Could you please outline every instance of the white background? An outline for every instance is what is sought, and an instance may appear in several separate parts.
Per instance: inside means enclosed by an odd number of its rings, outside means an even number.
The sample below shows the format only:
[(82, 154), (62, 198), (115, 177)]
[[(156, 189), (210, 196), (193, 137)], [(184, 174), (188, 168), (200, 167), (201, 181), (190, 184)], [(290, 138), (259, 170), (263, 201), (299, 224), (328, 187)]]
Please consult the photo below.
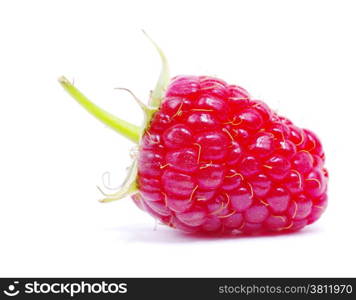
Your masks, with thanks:
[[(352, 276), (356, 276), (355, 252), (356, 200), (355, 194), (356, 56), (355, 33), (355, 1), (182, 1), (34, 1), (1, 1), (0, 8), (0, 154), (0, 276)], [(310, 128), (320, 136), (325, 148), (330, 176), (330, 205), (319, 222), (292, 235), (243, 238), (196, 238), (159, 225), (155, 231), (155, 221), (136, 207), (129, 198), (110, 204), (96, 202), (101, 197), (94, 185), (101, 184), (101, 175), (107, 171), (112, 173), (112, 183), (119, 184), (125, 176), (125, 169), (129, 164), (130, 143), (91, 117), (65, 93), (56, 81), (60, 75), (66, 75), (93, 100), (119, 116), (138, 124), (141, 120), (140, 110), (126, 93), (112, 89), (119, 86), (129, 88), (146, 101), (149, 90), (153, 88), (160, 69), (159, 57), (140, 30), (145, 29), (164, 50), (169, 59), (173, 76), (182, 73), (216, 75), (232, 83), (239, 84), (302, 127)]]

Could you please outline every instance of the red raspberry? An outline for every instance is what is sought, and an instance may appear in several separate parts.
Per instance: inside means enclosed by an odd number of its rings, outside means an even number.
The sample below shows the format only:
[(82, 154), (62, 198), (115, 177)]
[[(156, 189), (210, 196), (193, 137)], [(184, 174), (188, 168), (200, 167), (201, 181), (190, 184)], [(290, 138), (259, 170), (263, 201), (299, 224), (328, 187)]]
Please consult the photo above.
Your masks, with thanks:
[(290, 231), (299, 229), (319, 218), (326, 205), (327, 172), (324, 168), (324, 155), (319, 139), (310, 131), (297, 128), (287, 119), (279, 116), (261, 101), (252, 100), (248, 93), (240, 87), (232, 86), (217, 78), (189, 76), (179, 76), (172, 79), (159, 110), (154, 116), (142, 139), (138, 164), (138, 187), (140, 192), (133, 196), (134, 201), (141, 207), (163, 223), (187, 231), (200, 231), (209, 232), (238, 230), (248, 233), (271, 231)]
[[(178, 76), (171, 80), (165, 93), (160, 96), (160, 107), (150, 111), (147, 107), (145, 129), (139, 144), (138, 164), (133, 167), (123, 191), (110, 196), (107, 200), (114, 200), (128, 194), (133, 194), (132, 198), (138, 206), (166, 225), (190, 232), (222, 232), (239, 231), (247, 234), (269, 232), (282, 232), (298, 230), (316, 221), (325, 209), (327, 204), (327, 188), (328, 174), (324, 166), (325, 156), (320, 142), (316, 135), (308, 130), (298, 128), (289, 120), (276, 114), (264, 102), (252, 99), (243, 88), (228, 84), (220, 79), (204, 76)], [(66, 80), (61, 79), (61, 83), (73, 95)], [(118, 124), (119, 130), (122, 134), (122, 124)], [(128, 137), (137, 142), (139, 138)], [(83, 101), (77, 99), (83, 106)]]

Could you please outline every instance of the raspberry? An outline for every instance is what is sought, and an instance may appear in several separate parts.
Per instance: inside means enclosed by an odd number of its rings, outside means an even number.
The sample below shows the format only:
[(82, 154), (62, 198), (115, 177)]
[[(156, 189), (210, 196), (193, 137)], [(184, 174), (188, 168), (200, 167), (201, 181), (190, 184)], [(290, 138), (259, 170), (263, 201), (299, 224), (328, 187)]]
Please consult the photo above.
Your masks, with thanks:
[[(133, 195), (134, 201), (163, 223), (170, 226), (190, 231), (216, 232), (237, 230), (248, 233), (275, 231), (290, 231), (299, 229), (319, 218), (326, 205), (326, 186), (328, 175), (323, 166), (324, 156), (319, 139), (310, 131), (297, 128), (288, 119), (279, 116), (260, 101), (253, 100), (245, 90), (239, 87), (229, 85), (220, 79), (203, 76), (179, 76), (172, 79), (167, 90), (159, 110), (154, 116), (142, 139), (138, 163), (138, 188), (140, 193)], [(157, 190), (162, 196), (158, 197), (151, 197), (145, 193), (154, 179)]]
[[(171, 79), (164, 93), (160, 85), (163, 81), (161, 74), (159, 83), (152, 95), (150, 108), (140, 103), (147, 116), (143, 132), (119, 119), (109, 125), (139, 144), (139, 153), (126, 182), (121, 191), (107, 197), (105, 201), (115, 200), (129, 194), (137, 205), (164, 224), (187, 232), (224, 233), (237, 231), (247, 234), (271, 232), (288, 232), (298, 230), (316, 221), (325, 209), (327, 204), (327, 188), (328, 174), (324, 166), (325, 156), (319, 139), (313, 132), (296, 127), (290, 120), (275, 113), (264, 102), (251, 98), (247, 91), (237, 85), (230, 85), (220, 79), (207, 76), (178, 76)], [(88, 109), (73, 91), (79, 92), (62, 77), (61, 83), (82, 105)], [(165, 56), (160, 52), (163, 62)]]

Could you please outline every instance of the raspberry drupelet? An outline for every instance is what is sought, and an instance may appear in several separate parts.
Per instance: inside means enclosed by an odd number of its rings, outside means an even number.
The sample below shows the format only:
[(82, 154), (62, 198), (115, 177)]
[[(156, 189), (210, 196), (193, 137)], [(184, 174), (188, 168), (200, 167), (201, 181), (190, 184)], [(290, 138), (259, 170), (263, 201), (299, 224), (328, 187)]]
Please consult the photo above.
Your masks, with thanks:
[(316, 135), (309, 130), (296, 127), (290, 120), (275, 113), (264, 102), (251, 98), (247, 91), (237, 85), (230, 85), (221, 79), (205, 76), (178, 76), (169, 80), (166, 59), (156, 44), (163, 62), (161, 75), (156, 88), (151, 95), (149, 107), (138, 100), (145, 113), (146, 119), (141, 129), (109, 114), (93, 104), (64, 78), (59, 81), (71, 95), (90, 112), (114, 129), (138, 144), (138, 155), (121, 190), (114, 194), (106, 195), (105, 202), (119, 199), (130, 194), (136, 204), (164, 224), (188, 232), (221, 233), (238, 232), (249, 234), (272, 232), (289, 232), (298, 230), (316, 221), (324, 211), (327, 205), (327, 188), (328, 174), (324, 166), (325, 156), (320, 141)]

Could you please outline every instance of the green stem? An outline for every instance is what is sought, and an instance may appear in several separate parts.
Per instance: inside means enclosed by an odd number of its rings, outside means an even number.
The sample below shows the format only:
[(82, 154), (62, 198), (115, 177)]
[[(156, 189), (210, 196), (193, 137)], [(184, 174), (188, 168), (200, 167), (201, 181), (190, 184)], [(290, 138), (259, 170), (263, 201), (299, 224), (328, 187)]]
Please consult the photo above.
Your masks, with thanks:
[(139, 143), (141, 130), (139, 127), (132, 124), (117, 117), (102, 109), (96, 105), (92, 102), (84, 95), (72, 84), (64, 77), (60, 77), (59, 82), (66, 91), (80, 104), (90, 113), (105, 124), (119, 133), (123, 136), (127, 138), (135, 143)]

